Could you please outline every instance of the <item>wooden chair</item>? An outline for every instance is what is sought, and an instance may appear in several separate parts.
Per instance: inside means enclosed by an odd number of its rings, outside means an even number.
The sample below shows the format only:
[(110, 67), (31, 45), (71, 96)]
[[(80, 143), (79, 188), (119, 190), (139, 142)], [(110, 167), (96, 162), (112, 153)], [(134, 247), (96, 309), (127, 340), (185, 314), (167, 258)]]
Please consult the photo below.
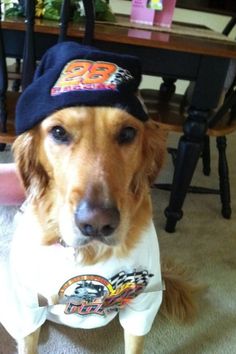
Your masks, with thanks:
[[(17, 77), (11, 73), (10, 78), (8, 74), (3, 38), (1, 28), (1, 12), (0, 15), (0, 150), (4, 150), (5, 144), (10, 144), (14, 142), (15, 138), (14, 117), (16, 104), (22, 90), (24, 90), (32, 81), (36, 65), (34, 24), (35, 18), (35, 0), (26, 0), (25, 36), (24, 41), (24, 48), (22, 52), (22, 73), (17, 73)], [(85, 33), (83, 41), (84, 44), (91, 45), (93, 40), (95, 16), (93, 0), (83, 0), (85, 11), (85, 16), (86, 20), (85, 25)], [(67, 31), (69, 19), (70, 0), (64, 0), (62, 3), (61, 12), (61, 16), (59, 24), (59, 28), (58, 43), (67, 39)], [(20, 80), (21, 90), (17, 91), (8, 90), (8, 79), (16, 79)], [(1, 8), (1, 0), (0, 2), (0, 10)]]
[[(205, 112), (202, 117), (208, 126), (202, 145), (203, 174), (210, 175), (210, 158), (209, 137), (216, 137), (217, 146), (219, 153), (219, 162), (218, 166), (219, 176), (219, 190), (217, 190), (201, 187), (196, 187), (190, 186), (188, 191), (198, 193), (215, 193), (220, 194), (222, 207), (221, 212), (224, 218), (229, 219), (231, 216), (230, 193), (230, 186), (228, 170), (228, 165), (226, 157), (226, 136), (236, 130), (236, 80), (235, 78), (225, 97), (224, 101), (220, 103), (216, 112)], [(188, 95), (179, 95), (175, 94), (175, 80), (171, 78), (165, 77), (159, 91), (155, 90), (142, 90), (142, 94), (150, 114), (157, 122), (161, 128), (170, 132), (174, 132), (183, 133), (188, 126), (186, 123), (187, 116), (197, 114), (191, 106), (191, 93), (190, 96), (190, 112), (188, 109)], [(183, 213), (181, 209), (185, 198), (185, 194), (178, 190), (176, 183), (176, 175), (179, 183), (190, 185), (191, 177), (188, 172), (188, 168), (183, 161), (183, 149), (177, 156), (176, 149), (167, 149), (172, 155), (173, 160), (175, 164), (173, 180), (173, 184), (157, 184), (156, 187), (169, 190), (171, 191), (169, 205), (165, 210), (167, 221), (165, 228), (167, 232), (174, 232), (175, 228), (176, 222), (182, 218)], [(228, 23), (223, 31), (223, 35), (228, 35), (236, 23), (236, 15)], [(185, 154), (188, 154), (188, 144), (185, 144)], [(180, 143), (183, 138), (183, 134), (179, 141)], [(191, 150), (191, 144), (189, 146)]]
[[(231, 217), (230, 194), (230, 186), (227, 160), (226, 155), (226, 135), (233, 133), (236, 129), (236, 79), (235, 79), (225, 97), (223, 102), (216, 112), (213, 112), (209, 118), (208, 123), (208, 129), (206, 133), (206, 137), (215, 137), (219, 154), (218, 170), (219, 172), (219, 190), (215, 190), (207, 188), (190, 186), (189, 190), (190, 192), (199, 193), (216, 193), (220, 194), (222, 207), (221, 212), (224, 218), (228, 219)], [(175, 94), (173, 89), (167, 91), (165, 85), (158, 91), (156, 90), (142, 89), (141, 94), (147, 107), (150, 116), (157, 122), (161, 129), (170, 132), (182, 133), (187, 114), (186, 97), (182, 95)], [(155, 187), (167, 190), (171, 190), (171, 184), (156, 184)], [(175, 150), (169, 149), (175, 164)], [(205, 152), (210, 149), (206, 146), (203, 148), (203, 158)], [(208, 144), (207, 139), (206, 140), (206, 145)]]

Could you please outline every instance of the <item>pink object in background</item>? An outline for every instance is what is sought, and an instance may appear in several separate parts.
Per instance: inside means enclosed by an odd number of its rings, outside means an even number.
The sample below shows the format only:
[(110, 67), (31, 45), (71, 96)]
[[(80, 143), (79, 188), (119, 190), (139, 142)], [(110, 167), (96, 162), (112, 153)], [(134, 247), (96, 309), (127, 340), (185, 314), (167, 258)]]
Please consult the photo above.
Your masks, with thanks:
[(164, 0), (163, 3), (163, 10), (161, 11), (155, 11), (154, 24), (159, 26), (166, 27), (170, 27), (172, 22), (174, 11), (176, 3), (176, 0)]
[(153, 25), (153, 24), (164, 27), (169, 27), (171, 26), (174, 10), (176, 4), (176, 0), (163, 0), (163, 10), (161, 11), (157, 11), (147, 7), (148, 5), (148, 0), (132, 0), (132, 5), (131, 14), (130, 18), (131, 22), (138, 23)]
[(149, 0), (132, 0), (131, 16), (130, 21), (131, 19), (131, 22), (146, 24), (152, 25), (154, 22), (155, 12), (156, 11), (147, 7), (147, 1)]

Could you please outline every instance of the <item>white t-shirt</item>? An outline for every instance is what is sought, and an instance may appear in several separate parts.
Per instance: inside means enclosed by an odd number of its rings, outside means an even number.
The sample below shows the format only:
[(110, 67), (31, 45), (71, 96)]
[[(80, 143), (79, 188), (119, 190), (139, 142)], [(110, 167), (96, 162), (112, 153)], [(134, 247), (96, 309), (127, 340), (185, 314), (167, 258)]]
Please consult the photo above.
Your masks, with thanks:
[[(8, 263), (1, 267), (0, 274), (1, 289), (0, 294), (0, 321), (13, 338), (19, 339), (29, 335), (42, 325), (47, 319), (59, 323), (78, 328), (94, 328), (106, 325), (119, 313), (119, 319), (122, 327), (132, 335), (144, 335), (149, 332), (162, 300), (162, 286), (158, 240), (152, 221), (143, 234), (135, 248), (124, 258), (118, 258), (114, 256), (105, 261), (100, 262), (94, 265), (84, 266), (79, 260), (79, 256), (75, 258), (73, 249), (69, 247), (64, 247), (59, 244), (48, 246), (42, 246), (35, 242), (37, 238), (36, 231), (32, 217), (26, 212), (19, 217), (20, 221), (12, 245), (11, 257)], [(46, 305), (40, 305), (38, 295), (48, 301)], [(55, 305), (50, 303), (52, 296), (57, 297), (59, 303)]]

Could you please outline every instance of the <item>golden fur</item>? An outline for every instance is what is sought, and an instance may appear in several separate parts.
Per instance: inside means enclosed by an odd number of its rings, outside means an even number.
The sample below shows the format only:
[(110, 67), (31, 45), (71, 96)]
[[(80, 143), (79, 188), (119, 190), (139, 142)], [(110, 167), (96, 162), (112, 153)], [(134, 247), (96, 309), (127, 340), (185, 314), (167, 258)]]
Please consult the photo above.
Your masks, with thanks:
[[(149, 187), (161, 168), (164, 158), (166, 148), (165, 144), (166, 136), (151, 119), (143, 123), (122, 110), (111, 108), (95, 108), (74, 107), (61, 110), (51, 115), (34, 128), (18, 137), (14, 144), (13, 149), (16, 163), (34, 213), (38, 220), (38, 226), (41, 230), (42, 243), (47, 245), (58, 241), (65, 228), (71, 223), (78, 203), (86, 197), (95, 202), (105, 200), (110, 203), (115, 203), (120, 214), (120, 220), (119, 225), (112, 238), (111, 244), (92, 242), (85, 244), (81, 243), (80, 252), (83, 256), (84, 264), (94, 264), (99, 261), (107, 258), (114, 252), (120, 257), (126, 254), (138, 241), (143, 229), (150, 220), (152, 212)], [(172, 267), (166, 268), (163, 274), (166, 285), (163, 309), (173, 316), (186, 320), (192, 315), (195, 309), (192, 297), (195, 288), (182, 280), (179, 273)], [(130, 336), (126, 339), (127, 353), (141, 353), (143, 339)], [(51, 132), (54, 127), (62, 127), (70, 137), (66, 143), (59, 143), (53, 139)], [(134, 129), (136, 133), (135, 137), (128, 142), (119, 141), (122, 132), (127, 126)], [(73, 235), (73, 228), (67, 230), (71, 235), (70, 243), (80, 245), (81, 235)], [(27, 339), (23, 346), (27, 346)]]
[[(47, 244), (56, 242), (59, 236), (58, 221), (61, 206), (66, 207), (72, 215), (78, 203), (91, 189), (94, 199), (104, 196), (97, 196), (99, 189), (108, 189), (106, 197), (111, 200), (115, 200), (121, 216), (120, 230), (116, 237), (120, 245), (116, 251), (121, 253), (126, 252), (137, 242), (141, 230), (151, 218), (151, 206), (148, 189), (149, 183), (158, 172), (162, 164), (165, 146), (162, 133), (152, 120), (144, 124), (123, 111), (110, 108), (67, 108), (55, 113), (43, 121), (40, 125), (28, 132), (21, 135), (16, 141), (13, 148), (16, 162), (27, 193), (30, 197), (42, 229), (42, 243)], [(102, 257), (108, 257), (111, 251), (115, 251), (110, 247), (102, 246), (97, 254), (97, 245), (89, 245), (83, 248), (85, 262), (94, 263)], [(62, 126), (72, 137), (72, 144), (55, 144), (49, 133), (53, 126)], [(134, 127), (138, 132), (133, 142), (128, 144), (118, 144), (117, 137), (121, 129), (126, 126)]]

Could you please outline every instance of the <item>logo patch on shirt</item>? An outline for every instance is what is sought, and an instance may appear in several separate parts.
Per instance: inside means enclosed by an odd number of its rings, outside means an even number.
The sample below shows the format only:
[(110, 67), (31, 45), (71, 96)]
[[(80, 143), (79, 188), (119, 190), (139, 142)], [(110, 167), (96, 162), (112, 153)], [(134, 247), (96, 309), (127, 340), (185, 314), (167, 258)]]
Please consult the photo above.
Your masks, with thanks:
[(96, 275), (81, 275), (70, 279), (60, 288), (59, 292), (60, 302), (66, 305), (64, 313), (71, 314), (87, 315), (91, 314), (104, 315), (112, 311), (117, 311), (122, 308), (141, 293), (147, 285), (149, 281), (149, 278), (153, 276), (153, 274), (149, 274), (147, 270), (137, 272), (127, 273), (123, 271), (117, 274), (108, 280), (103, 277)]
[(66, 64), (61, 73), (60, 76), (51, 90), (51, 96), (59, 95), (66, 92), (86, 90), (116, 90), (118, 85), (122, 82), (125, 82), (129, 81), (133, 78), (129, 71), (120, 67), (113, 63), (99, 61), (95, 62), (93, 61), (76, 59)]

